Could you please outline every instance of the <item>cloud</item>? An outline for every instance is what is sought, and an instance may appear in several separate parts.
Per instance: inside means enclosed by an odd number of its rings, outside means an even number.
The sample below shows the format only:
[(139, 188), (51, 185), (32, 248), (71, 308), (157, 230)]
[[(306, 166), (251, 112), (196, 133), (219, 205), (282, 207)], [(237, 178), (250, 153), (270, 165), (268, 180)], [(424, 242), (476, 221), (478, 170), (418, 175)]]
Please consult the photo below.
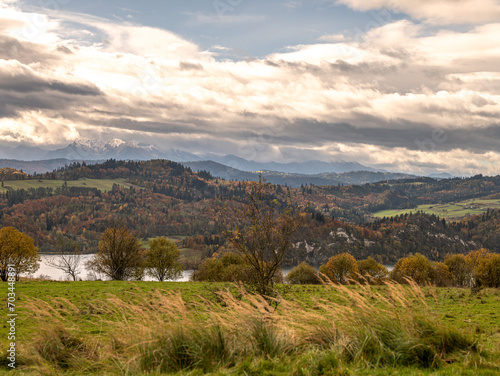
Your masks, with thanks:
[(500, 3), (496, 0), (483, 0), (479, 1), (475, 0), (336, 0), (335, 3), (346, 5), (356, 10), (365, 11), (381, 9), (386, 8), (399, 13), (405, 13), (416, 19), (426, 21), (435, 24), (475, 24), (487, 22), (497, 22), (500, 18)]
[(494, 23), (472, 27), (466, 31), (436, 30), (405, 20), (393, 22), (372, 29), (360, 38), (325, 36), (317, 44), (295, 45), (259, 59), (224, 59), (169, 31), (128, 23), (119, 23), (79, 14), (60, 12), (42, 17), (45, 21), (37, 38), (24, 38), (17, 20), (33, 18), (13, 11), (7, 19), (13, 20), (0, 34), (0, 141), (29, 141), (40, 144), (62, 144), (79, 137), (105, 137), (109, 135), (193, 151), (228, 152), (252, 159), (290, 160), (293, 156), (350, 159), (375, 165), (391, 164), (404, 171), (424, 171), (437, 160), (438, 168), (464, 172), (492, 171), (500, 166), (500, 69), (498, 63), (500, 47), (496, 41), (500, 31), (500, 24)]
[(302, 1), (297, 1), (291, 0), (293, 1), (289, 1), (285, 3), (284, 4), (286, 8), (292, 9), (297, 8), (302, 6)]
[(266, 16), (259, 14), (232, 14), (228, 13), (219, 15), (213, 14), (198, 13), (185, 12), (184, 14), (190, 17), (189, 23), (193, 25), (221, 25), (221, 26), (234, 24), (251, 23), (258, 23), (262, 22), (266, 20)]
[(329, 42), (342, 42), (346, 40), (346, 38), (344, 35), (340, 34), (336, 34), (332, 35), (324, 35), (319, 38), (320, 41)]

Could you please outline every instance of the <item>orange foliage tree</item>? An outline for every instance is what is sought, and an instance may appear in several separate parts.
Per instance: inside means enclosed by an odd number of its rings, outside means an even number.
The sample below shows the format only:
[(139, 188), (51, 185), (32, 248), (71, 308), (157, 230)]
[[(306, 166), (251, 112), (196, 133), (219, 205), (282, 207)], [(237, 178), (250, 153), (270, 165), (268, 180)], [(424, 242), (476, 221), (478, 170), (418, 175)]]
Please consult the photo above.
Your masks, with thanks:
[(24, 233), (19, 231), (12, 227), (5, 227), (0, 230), (0, 277), (2, 281), (6, 281), (9, 264), (15, 268), (16, 280), (18, 280), (21, 273), (34, 273), (38, 270), (40, 259), (38, 255), (38, 248), (34, 246), (33, 239)]

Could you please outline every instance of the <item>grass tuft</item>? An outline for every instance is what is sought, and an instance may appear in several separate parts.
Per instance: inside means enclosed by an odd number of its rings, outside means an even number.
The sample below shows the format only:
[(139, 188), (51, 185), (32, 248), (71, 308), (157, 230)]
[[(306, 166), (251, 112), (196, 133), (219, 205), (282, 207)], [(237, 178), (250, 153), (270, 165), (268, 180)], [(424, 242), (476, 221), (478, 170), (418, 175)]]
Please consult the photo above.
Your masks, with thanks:
[(42, 329), (39, 339), (35, 342), (34, 347), (37, 354), (45, 361), (63, 370), (72, 369), (92, 369), (98, 366), (99, 358), (98, 348), (79, 337), (72, 334), (64, 328), (57, 326)]

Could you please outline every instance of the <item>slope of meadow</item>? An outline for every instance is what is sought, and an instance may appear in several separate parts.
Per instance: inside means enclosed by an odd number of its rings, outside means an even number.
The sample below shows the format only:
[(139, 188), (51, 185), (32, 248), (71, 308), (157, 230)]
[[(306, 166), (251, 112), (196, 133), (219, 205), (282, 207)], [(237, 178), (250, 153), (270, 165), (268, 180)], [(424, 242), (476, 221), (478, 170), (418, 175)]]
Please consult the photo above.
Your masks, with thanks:
[(485, 198), (471, 199), (458, 202), (453, 202), (441, 204), (420, 205), (412, 209), (397, 209), (385, 210), (374, 213), (373, 216), (378, 218), (400, 216), (398, 215), (420, 212), (431, 215), (435, 215), (448, 220), (458, 220), (466, 216), (481, 215), (489, 209), (500, 209), (500, 199), (490, 199), (486, 196)]
[[(17, 369), (9, 374), (76, 375), (144, 375), (176, 374), (183, 375), (390, 375), (496, 375), (500, 370), (500, 290), (486, 289), (476, 294), (464, 289), (390, 285), (384, 286), (279, 286), (280, 298), (271, 301), (249, 294), (236, 285), (226, 284), (129, 282), (73, 282), (22, 281), (18, 283)], [(6, 349), (7, 325), (1, 330), (2, 349)], [(7, 317), (4, 303), (1, 315)], [(4, 364), (2, 371), (9, 372)]]

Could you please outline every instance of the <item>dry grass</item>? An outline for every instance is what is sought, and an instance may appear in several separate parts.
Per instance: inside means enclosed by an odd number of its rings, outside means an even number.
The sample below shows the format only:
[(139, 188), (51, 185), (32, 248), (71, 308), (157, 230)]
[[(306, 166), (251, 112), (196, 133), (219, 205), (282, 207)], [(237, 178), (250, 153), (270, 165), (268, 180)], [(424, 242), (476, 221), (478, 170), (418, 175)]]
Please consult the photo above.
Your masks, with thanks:
[(67, 299), (55, 298), (49, 303), (38, 299), (30, 299), (24, 302), (31, 315), (44, 329), (30, 345), (21, 349), (25, 369), (48, 375), (65, 373), (92, 374), (99, 368), (99, 373), (140, 375), (195, 370), (205, 373), (221, 369), (233, 369), (236, 374), (249, 365), (252, 359), (266, 359), (272, 362), (276, 359), (296, 359), (295, 363), (289, 365), (291, 374), (323, 374), (325, 370), (354, 365), (368, 368), (410, 366), (431, 369), (443, 367), (450, 363), (460, 364), (466, 367), (490, 367), (498, 370), (498, 364), (492, 364), (481, 350), (475, 337), (444, 325), (427, 304), (424, 291), (411, 280), (409, 286), (388, 283), (385, 287), (362, 285), (353, 286), (329, 285), (331, 294), (343, 301), (336, 303), (325, 300), (316, 300), (312, 308), (305, 308), (300, 302), (290, 299), (267, 299), (246, 292), (240, 287), (237, 294), (220, 290), (217, 302), (201, 299), (190, 302), (184, 301), (179, 293), (158, 290), (146, 295), (134, 290), (124, 299), (110, 294), (106, 299), (93, 302), (85, 314), (100, 322), (101, 327), (110, 328), (105, 335), (91, 335), (85, 332), (76, 318), (83, 312)]

